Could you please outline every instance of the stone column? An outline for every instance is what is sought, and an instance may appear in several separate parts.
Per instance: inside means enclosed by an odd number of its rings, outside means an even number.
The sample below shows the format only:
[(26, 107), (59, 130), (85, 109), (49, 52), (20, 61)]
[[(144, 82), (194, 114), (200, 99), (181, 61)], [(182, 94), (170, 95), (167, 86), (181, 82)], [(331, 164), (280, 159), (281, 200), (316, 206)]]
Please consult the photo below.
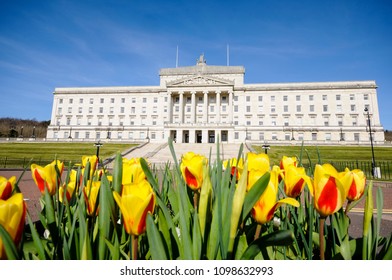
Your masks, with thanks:
[(182, 124), (184, 120), (184, 101), (183, 103), (184, 95), (183, 97), (184, 93), (185, 92), (181, 91), (179, 93), (179, 123), (181, 123)]
[(195, 98), (196, 93), (195, 91), (191, 91), (191, 123), (194, 124), (196, 123), (196, 102)]
[(220, 121), (221, 100), (221, 91), (217, 91), (215, 92), (216, 94), (216, 108), (217, 106), (216, 111), (216, 123), (220, 123), (221, 119)]
[(203, 91), (203, 119), (203, 123), (208, 123), (208, 91)]
[(228, 112), (228, 118), (229, 124), (232, 124), (233, 122), (233, 92), (231, 91), (228, 92), (229, 97)]
[(167, 121), (169, 124), (172, 123), (172, 115), (173, 111), (172, 106), (173, 108), (172, 99), (172, 93), (170, 92), (168, 92), (167, 112)]

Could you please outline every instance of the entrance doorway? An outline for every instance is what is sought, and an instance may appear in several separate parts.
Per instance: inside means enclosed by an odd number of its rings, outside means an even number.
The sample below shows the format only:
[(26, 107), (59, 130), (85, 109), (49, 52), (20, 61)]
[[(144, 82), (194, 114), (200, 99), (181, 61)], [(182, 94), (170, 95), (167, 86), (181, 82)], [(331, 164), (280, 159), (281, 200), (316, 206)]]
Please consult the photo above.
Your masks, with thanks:
[(215, 143), (215, 131), (213, 130), (209, 130), (208, 133), (208, 142), (211, 143)]
[(183, 133), (183, 143), (189, 143), (189, 130), (184, 130)]
[(227, 142), (228, 140), (228, 131), (226, 130), (222, 130), (221, 133), (221, 141), (223, 142)]
[(170, 133), (170, 138), (173, 139), (173, 142), (176, 143), (177, 137), (177, 132), (175, 130), (171, 130)]
[(197, 129), (195, 133), (196, 137), (196, 143), (202, 143), (202, 131), (198, 130)]

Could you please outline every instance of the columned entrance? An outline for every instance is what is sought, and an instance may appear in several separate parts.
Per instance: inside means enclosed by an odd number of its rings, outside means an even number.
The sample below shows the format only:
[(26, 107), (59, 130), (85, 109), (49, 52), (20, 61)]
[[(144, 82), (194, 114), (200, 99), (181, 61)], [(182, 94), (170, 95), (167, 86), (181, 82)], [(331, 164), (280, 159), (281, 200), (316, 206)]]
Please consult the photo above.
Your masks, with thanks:
[(183, 143), (189, 143), (189, 130), (184, 130), (183, 133)]

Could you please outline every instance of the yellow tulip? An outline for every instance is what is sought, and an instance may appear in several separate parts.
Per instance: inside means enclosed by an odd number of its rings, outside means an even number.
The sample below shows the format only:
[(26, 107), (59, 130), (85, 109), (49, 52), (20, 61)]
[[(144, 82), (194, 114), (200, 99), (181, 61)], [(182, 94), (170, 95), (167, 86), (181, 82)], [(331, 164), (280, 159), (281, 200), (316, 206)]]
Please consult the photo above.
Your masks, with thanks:
[(294, 198), (297, 198), (302, 192), (304, 188), (305, 184), (307, 184), (309, 189), (312, 191), (312, 183), (310, 179), (306, 174), (305, 168), (301, 167), (297, 167), (294, 165), (288, 165), (285, 170), (285, 174), (283, 175), (284, 181), (284, 190), (287, 196)]
[(248, 171), (255, 170), (265, 171), (264, 172), (264, 173), (270, 170), (270, 163), (269, 156), (266, 154), (258, 154), (250, 152), (248, 154), (247, 152)]
[[(54, 161), (44, 167), (40, 166), (36, 164), (32, 164), (31, 167), (32, 176), (41, 193), (45, 193), (45, 187), (46, 187), (50, 195), (54, 195), (56, 192), (56, 188), (60, 182), (62, 173), (64, 169), (64, 164), (58, 160), (54, 160)], [(55, 170), (58, 169), (58, 173), (57, 170)]]
[(260, 224), (264, 224), (270, 221), (273, 217), (276, 209), (283, 204), (289, 204), (298, 207), (300, 202), (292, 198), (286, 198), (279, 200), (278, 199), (279, 176), (280, 170), (278, 166), (274, 166), (270, 174), (270, 180), (267, 187), (259, 199), (253, 207), (251, 213), (256, 222)]
[(129, 159), (123, 158), (123, 163), (122, 168), (123, 166), (122, 184), (125, 185), (133, 183), (137, 183), (141, 181), (146, 179), (146, 176), (141, 166), (140, 162), (140, 158), (133, 158)]
[(155, 205), (155, 195), (152, 188), (146, 179), (141, 181), (124, 186), (123, 190), (122, 195), (114, 191), (113, 194), (114, 198), (120, 209), (122, 214), (122, 220), (124, 228), (127, 233), (132, 235), (137, 236), (145, 232), (146, 226), (146, 217), (148, 212), (153, 213)]
[(2, 176), (0, 176), (0, 199), (6, 200), (7, 199), (10, 197), (15, 187), (16, 182), (16, 178), (17, 177), (13, 176), (8, 179)]
[[(16, 193), (6, 200), (0, 200), (0, 223), (5, 229), (7, 231), (14, 242), (15, 245), (18, 245), (22, 237), (25, 222), (26, 210), (26, 205), (23, 199), (23, 195), (20, 193)], [(3, 242), (0, 237), (0, 259), (7, 259), (3, 246)]]
[(95, 216), (98, 214), (99, 208), (98, 204), (97, 203), (99, 191), (101, 183), (100, 181), (88, 181), (87, 185), (83, 189), (84, 196), (87, 208), (87, 214), (91, 216)]
[(207, 158), (201, 155), (192, 152), (188, 152), (182, 156), (180, 167), (183, 177), (188, 187), (195, 191), (200, 189), (202, 185), (203, 181), (203, 165), (207, 164)]
[(350, 201), (355, 201), (361, 198), (364, 193), (366, 184), (366, 177), (363, 171), (356, 169), (350, 171), (347, 167), (344, 172), (340, 172), (339, 175), (342, 182), (347, 193), (347, 200)]
[(248, 172), (247, 191), (251, 189), (258, 179), (268, 172), (270, 171), (270, 163), (269, 158), (267, 154), (257, 154), (249, 152), (247, 155)]
[(321, 165), (317, 164), (315, 168), (314, 177), (313, 189), (314, 197), (314, 206), (320, 215), (320, 216), (324, 218), (338, 211), (342, 206), (346, 198), (347, 193), (342, 183), (339, 178), (339, 174), (333, 166), (329, 164), (325, 164)]

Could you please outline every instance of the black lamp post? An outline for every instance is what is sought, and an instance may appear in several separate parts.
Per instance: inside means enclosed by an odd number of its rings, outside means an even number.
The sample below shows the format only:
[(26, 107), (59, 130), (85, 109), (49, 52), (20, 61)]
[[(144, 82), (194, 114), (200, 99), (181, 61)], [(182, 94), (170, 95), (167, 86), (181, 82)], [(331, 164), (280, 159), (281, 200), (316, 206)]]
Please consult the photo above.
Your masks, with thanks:
[(373, 143), (373, 139), (371, 127), (371, 123), (369, 111), (368, 107), (365, 107), (364, 111), (367, 116), (367, 124), (369, 128), (369, 133), (371, 145), (372, 157), (372, 168), (371, 173), (374, 178), (375, 175), (375, 168), (376, 166), (374, 152)]
[(263, 144), (262, 147), (264, 150), (265, 154), (267, 154), (269, 149), (270, 149), (270, 145), (268, 144)]
[(33, 126), (32, 138), (33, 138), (37, 137), (35, 135), (35, 128), (37, 127)]
[(295, 140), (294, 135), (294, 129), (291, 129), (291, 131), (292, 135), (291, 140)]
[(102, 145), (103, 147), (103, 145), (100, 141), (99, 139), (98, 142), (94, 143), (94, 145), (97, 149), (96, 154), (97, 159), (99, 159), (99, 150)]

